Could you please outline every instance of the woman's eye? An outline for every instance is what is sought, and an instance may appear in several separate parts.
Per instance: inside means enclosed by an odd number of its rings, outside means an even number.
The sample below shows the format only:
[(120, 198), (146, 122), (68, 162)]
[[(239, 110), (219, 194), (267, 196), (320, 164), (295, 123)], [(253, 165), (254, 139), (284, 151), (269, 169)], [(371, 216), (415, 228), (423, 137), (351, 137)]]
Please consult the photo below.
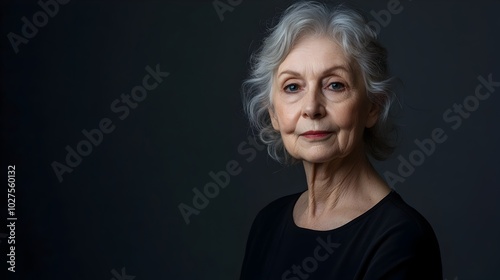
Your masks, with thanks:
[(299, 90), (299, 88), (298, 84), (290, 84), (284, 87), (285, 92), (295, 92)]
[(345, 85), (342, 83), (338, 82), (334, 82), (328, 85), (328, 89), (335, 91), (341, 91), (345, 89)]

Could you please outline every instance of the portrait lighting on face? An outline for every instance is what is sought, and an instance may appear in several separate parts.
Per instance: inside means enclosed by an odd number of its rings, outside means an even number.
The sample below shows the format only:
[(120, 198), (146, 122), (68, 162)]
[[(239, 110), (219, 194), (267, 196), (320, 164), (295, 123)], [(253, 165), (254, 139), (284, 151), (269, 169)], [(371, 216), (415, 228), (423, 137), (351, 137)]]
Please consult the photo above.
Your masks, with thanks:
[[(284, 12), (276, 26), (271, 28), (261, 47), (252, 57), (252, 65), (249, 77), (242, 86), (244, 108), (254, 131), (266, 146), (270, 157), (286, 165), (302, 163), (305, 174), (304, 191), (277, 199), (261, 210), (255, 219), (249, 236), (240, 279), (442, 279), (442, 272), (439, 246), (431, 226), (417, 211), (406, 204), (399, 194), (392, 190), (371, 164), (370, 158), (383, 160), (395, 149), (390, 136), (394, 129), (388, 116), (391, 105), (396, 98), (391, 88), (392, 79), (387, 68), (387, 53), (377, 40), (377, 33), (359, 12), (341, 5), (333, 7), (316, 2), (303, 1), (293, 4)], [(316, 257), (315, 253), (325, 239), (331, 252), (327, 257)], [(422, 266), (429, 267), (428, 271), (417, 269)]]

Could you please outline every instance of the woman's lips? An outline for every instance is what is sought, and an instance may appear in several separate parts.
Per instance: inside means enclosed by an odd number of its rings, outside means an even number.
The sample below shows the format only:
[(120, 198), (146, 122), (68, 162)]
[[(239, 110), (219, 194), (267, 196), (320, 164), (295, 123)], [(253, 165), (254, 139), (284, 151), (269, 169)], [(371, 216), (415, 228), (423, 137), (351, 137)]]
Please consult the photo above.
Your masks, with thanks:
[(308, 131), (299, 135), (309, 139), (322, 139), (327, 137), (331, 135), (334, 132), (328, 131)]

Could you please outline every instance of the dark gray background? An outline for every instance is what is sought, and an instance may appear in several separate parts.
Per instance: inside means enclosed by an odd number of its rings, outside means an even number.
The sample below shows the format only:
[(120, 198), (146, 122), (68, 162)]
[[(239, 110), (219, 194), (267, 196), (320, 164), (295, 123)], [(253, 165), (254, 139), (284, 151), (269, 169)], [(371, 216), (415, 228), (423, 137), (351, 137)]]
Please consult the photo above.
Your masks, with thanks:
[[(6, 36), (10, 32), (21, 34), (21, 17), (31, 18), (40, 8), (36, 2), (7, 1), (2, 4), (1, 82), (2, 174), (6, 174), (7, 165), (16, 164), (17, 252), (17, 279), (112, 279), (112, 270), (121, 271), (122, 266), (137, 279), (237, 279), (251, 222), (259, 209), (274, 199), (305, 189), (302, 166), (284, 167), (272, 162), (264, 151), (258, 151), (252, 161), (238, 151), (238, 145), (247, 140), (250, 131), (242, 112), (239, 89), (247, 73), (249, 56), (258, 45), (273, 16), (293, 1), (243, 1), (220, 20), (211, 1), (73, 1), (60, 7), (59, 12), (26, 44), (21, 44), (16, 55)], [(499, 55), (500, 2), (494, 1), (401, 1), (402, 10), (380, 32), (381, 42), (387, 47), (393, 75), (401, 79), (405, 85), (398, 89), (401, 106), (397, 121), (402, 127), (399, 148), (388, 161), (374, 163), (380, 172), (397, 172), (399, 154), (406, 158), (416, 147), (413, 140), (429, 138), (434, 127), (442, 128), (448, 137), (405, 181), (394, 186), (406, 201), (422, 213), (434, 227), (441, 246), (445, 279), (497, 279), (499, 254), (499, 161), (498, 88), (455, 131), (442, 118), (445, 111), (474, 93), (480, 75), (500, 82)], [(51, 166), (52, 161), (64, 163), (66, 144), (75, 147), (84, 137), (80, 130), (97, 128), (100, 119), (109, 117), (117, 127), (70, 173), (65, 173), (60, 184)], [(238, 161), (242, 170), (239, 175), (231, 177), (229, 185), (186, 225), (178, 209), (180, 203), (192, 204), (193, 188), (201, 189), (212, 180), (207, 173), (222, 171), (230, 160)], [(110, 110), (110, 103), (141, 83), (147, 65), (156, 66), (171, 73), (124, 121)], [(385, 9), (389, 1), (351, 1), (366, 12)], [(7, 242), (1, 239), (1, 270), (6, 271)], [(6, 215), (6, 187), (1, 204), (2, 222)]]

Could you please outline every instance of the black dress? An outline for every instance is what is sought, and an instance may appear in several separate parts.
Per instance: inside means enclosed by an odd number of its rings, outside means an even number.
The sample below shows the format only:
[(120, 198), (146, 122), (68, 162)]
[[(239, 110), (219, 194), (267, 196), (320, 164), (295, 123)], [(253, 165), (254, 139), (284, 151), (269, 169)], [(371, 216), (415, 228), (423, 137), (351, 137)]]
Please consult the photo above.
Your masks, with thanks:
[(423, 216), (403, 201), (398, 193), (391, 191), (388, 195), (366, 212), (343, 226), (332, 230), (320, 231), (301, 228), (293, 222), (293, 208), (301, 193), (290, 195), (276, 200), (260, 211), (253, 223), (248, 239), (240, 280), (255, 280), (278, 279), (288, 280), (363, 279), (413, 279), (426, 280), (443, 279), (439, 245), (432, 228)]

